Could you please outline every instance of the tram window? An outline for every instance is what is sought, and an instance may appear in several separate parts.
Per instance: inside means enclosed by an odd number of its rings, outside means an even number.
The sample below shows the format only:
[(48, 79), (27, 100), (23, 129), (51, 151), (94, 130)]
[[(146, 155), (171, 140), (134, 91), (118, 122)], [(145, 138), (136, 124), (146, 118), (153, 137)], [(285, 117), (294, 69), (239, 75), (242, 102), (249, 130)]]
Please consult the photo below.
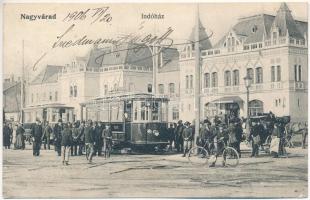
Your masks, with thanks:
[(134, 120), (137, 120), (138, 118), (138, 113), (137, 106), (137, 102), (134, 102)]
[(159, 103), (158, 102), (154, 102), (153, 104), (152, 113), (152, 120), (159, 120)]
[(127, 121), (131, 121), (132, 120), (131, 117), (132, 117), (131, 113), (132, 111), (131, 110), (131, 106), (132, 106), (131, 102), (126, 102), (126, 105), (125, 110), (126, 108), (125, 112), (127, 115), (126, 119)]
[(146, 105), (145, 102), (141, 102), (141, 120), (145, 120), (146, 118), (145, 113), (146, 115), (145, 111), (146, 109)]

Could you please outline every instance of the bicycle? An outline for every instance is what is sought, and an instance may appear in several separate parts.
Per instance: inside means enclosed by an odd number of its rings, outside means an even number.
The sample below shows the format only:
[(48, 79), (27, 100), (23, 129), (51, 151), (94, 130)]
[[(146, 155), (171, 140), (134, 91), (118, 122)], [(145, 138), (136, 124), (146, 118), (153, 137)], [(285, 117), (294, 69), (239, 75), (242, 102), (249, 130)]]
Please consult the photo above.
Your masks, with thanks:
[(104, 143), (105, 141), (104, 148), (104, 152), (105, 158), (110, 158), (110, 156), (112, 149), (112, 137), (106, 137)]
[(196, 165), (194, 164), (204, 165), (208, 163), (209, 162), (213, 164), (217, 161), (217, 157), (221, 154), (223, 159), (222, 161), (222, 165), (228, 167), (236, 167), (239, 163), (239, 155), (237, 151), (232, 147), (228, 147), (225, 145), (224, 138), (220, 138), (217, 143), (217, 144), (221, 144), (217, 146), (222, 146), (222, 148), (215, 152), (215, 148), (209, 150), (209, 153), (205, 146), (209, 145), (207, 140), (203, 146), (197, 146), (190, 149), (188, 153), (188, 159), (191, 164)]

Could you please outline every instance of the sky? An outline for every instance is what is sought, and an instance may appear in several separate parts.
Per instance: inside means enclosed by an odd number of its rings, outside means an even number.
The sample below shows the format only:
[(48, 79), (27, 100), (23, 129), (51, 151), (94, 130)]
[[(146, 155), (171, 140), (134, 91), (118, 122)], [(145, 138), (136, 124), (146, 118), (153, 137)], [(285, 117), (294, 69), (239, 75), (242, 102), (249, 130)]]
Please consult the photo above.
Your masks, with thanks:
[[(62, 35), (73, 23), (75, 27), (62, 38), (75, 40), (85, 35), (89, 38), (115, 38), (121, 34), (125, 34), (132, 33), (160, 35), (166, 32), (170, 26), (173, 31), (170, 36), (175, 43), (181, 43), (187, 40), (195, 23), (196, 4), (185, 3), (153, 4), (124, 4), (62, 4), (58, 3), (50, 4), (4, 4), (3, 34), (4, 38), (3, 59), (3, 72), (5, 77), (13, 73), (17, 76), (21, 75), (23, 57), (22, 48), (24, 40), (24, 62), (25, 70), (33, 77), (48, 64), (53, 65), (64, 65), (71, 62), (75, 56), (84, 56), (91, 49), (92, 45), (70, 47), (68, 48), (52, 48), (53, 44), (57, 41), (57, 37)], [(210, 40), (213, 45), (230, 30), (231, 27), (237, 22), (239, 18), (263, 13), (275, 15), (280, 6), (280, 2), (266, 3), (242, 3), (199, 3), (199, 9), (201, 22), (206, 29), (208, 33), (214, 32)], [(295, 3), (289, 2), (287, 4), (291, 11), (294, 18), (298, 20), (307, 21), (307, 3)], [(108, 7), (107, 11), (103, 14), (109, 14), (106, 19), (112, 17), (110, 21), (92, 22), (96, 17), (92, 17), (99, 8)], [(56, 19), (43, 20), (32, 20), (21, 19), (21, 14), (30, 15), (41, 15), (43, 14), (52, 15), (56, 14)], [(68, 21), (64, 20), (68, 14), (87, 10), (90, 9), (86, 14), (86, 18)], [(154, 14), (164, 15), (164, 19), (142, 19), (142, 14)], [(37, 62), (44, 53), (45, 55), (37, 64)]]

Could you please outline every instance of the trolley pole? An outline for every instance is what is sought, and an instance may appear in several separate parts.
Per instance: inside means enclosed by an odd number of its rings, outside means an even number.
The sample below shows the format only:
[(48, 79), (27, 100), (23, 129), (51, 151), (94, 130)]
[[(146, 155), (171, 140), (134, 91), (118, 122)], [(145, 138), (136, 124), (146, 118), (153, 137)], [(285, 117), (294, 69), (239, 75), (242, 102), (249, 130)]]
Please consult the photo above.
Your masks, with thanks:
[(199, 134), (200, 114), (200, 52), (199, 33), (199, 4), (197, 4), (196, 17), (195, 22), (196, 20), (195, 27), (195, 39), (194, 43), (195, 51), (195, 89), (195, 94), (194, 98), (195, 102), (195, 131), (194, 142), (193, 146), (197, 145), (196, 144), (196, 139)]

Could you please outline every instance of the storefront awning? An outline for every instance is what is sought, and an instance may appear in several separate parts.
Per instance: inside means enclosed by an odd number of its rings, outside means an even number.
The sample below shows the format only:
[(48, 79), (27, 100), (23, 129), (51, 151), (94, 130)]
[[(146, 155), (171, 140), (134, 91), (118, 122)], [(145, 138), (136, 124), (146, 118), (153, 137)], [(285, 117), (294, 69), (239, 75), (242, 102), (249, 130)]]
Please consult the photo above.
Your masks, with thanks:
[(45, 104), (30, 106), (23, 108), (23, 110), (41, 109), (46, 108), (61, 108), (74, 109), (74, 107), (65, 105), (66, 104), (52, 103), (50, 104)]
[(211, 102), (212, 103), (219, 103), (217, 104), (224, 103), (236, 103), (243, 102), (243, 100), (238, 96), (225, 96), (227, 97), (222, 97)]

